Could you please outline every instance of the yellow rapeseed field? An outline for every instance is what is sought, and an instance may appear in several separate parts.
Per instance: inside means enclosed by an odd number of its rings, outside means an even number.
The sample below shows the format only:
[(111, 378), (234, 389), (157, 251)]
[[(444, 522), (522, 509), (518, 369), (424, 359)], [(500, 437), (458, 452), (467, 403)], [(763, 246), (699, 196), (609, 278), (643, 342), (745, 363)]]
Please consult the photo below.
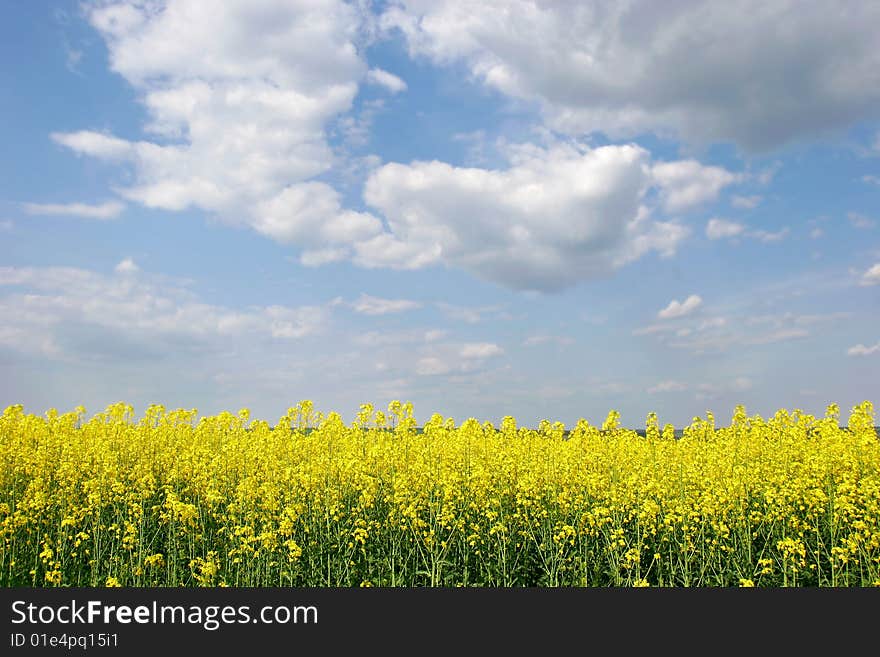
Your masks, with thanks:
[(868, 586), (880, 584), (880, 450), (870, 401), (852, 408), (846, 428), (839, 427), (839, 408), (832, 403), (823, 418), (781, 410), (768, 420), (737, 407), (728, 427), (717, 426), (711, 414), (693, 420), (679, 439), (651, 413), (644, 436), (620, 427), (620, 415), (613, 410), (600, 428), (582, 420), (568, 431), (561, 423), (542, 422), (537, 429), (522, 428), (509, 416), (498, 427), (471, 419), (460, 424), (436, 414), (418, 428), (411, 403), (392, 402), (384, 413), (365, 403), (355, 421), (347, 425), (337, 413), (320, 414), (305, 400), (274, 424), (252, 419), (248, 410), (199, 418), (197, 411), (150, 406), (140, 418), (131, 406), (120, 402), (88, 419), (82, 407), (68, 413), (27, 414), (19, 404), (5, 409), (0, 420), (0, 585), (9, 586)]

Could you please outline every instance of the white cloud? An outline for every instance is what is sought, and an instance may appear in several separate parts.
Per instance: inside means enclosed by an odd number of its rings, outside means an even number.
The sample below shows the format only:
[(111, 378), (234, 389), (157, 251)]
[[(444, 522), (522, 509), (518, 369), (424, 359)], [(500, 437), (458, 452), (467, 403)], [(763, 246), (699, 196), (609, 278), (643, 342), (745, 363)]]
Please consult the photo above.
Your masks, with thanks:
[(471, 360), (475, 359), (479, 360), (500, 355), (504, 352), (497, 344), (491, 343), (469, 343), (462, 346), (459, 353), (460, 357), (466, 360)]
[(695, 397), (697, 400), (718, 399), (722, 394), (741, 393), (750, 390), (753, 386), (753, 382), (748, 377), (740, 376), (730, 381), (726, 381), (720, 384), (706, 383), (702, 383), (696, 386), (696, 392)]
[(498, 316), (502, 309), (502, 306), (496, 305), (477, 307), (472, 307), (460, 306), (443, 302), (437, 302), (436, 305), (446, 317), (457, 321), (461, 321), (471, 324), (475, 324), (480, 322), (488, 315), (493, 315)]
[(575, 342), (572, 338), (564, 336), (558, 336), (542, 334), (528, 336), (522, 343), (522, 346), (527, 347), (553, 343), (559, 346), (569, 346)]
[(106, 42), (111, 67), (139, 92), (149, 120), (144, 129), (156, 139), (131, 141), (89, 129), (51, 135), (56, 142), (78, 153), (132, 166), (133, 182), (116, 190), (122, 196), (147, 207), (175, 211), (198, 207), (231, 224), (246, 224), (272, 239), (306, 248), (302, 261), (312, 266), (339, 258), (348, 244), (380, 232), (381, 224), (375, 217), (343, 209), (335, 189), (311, 179), (329, 170), (335, 159), (326, 139), (327, 124), (350, 110), (360, 82), (369, 74), (355, 44), (361, 23), (358, 8), (338, 0), (228, 0), (219, 12), (214, 4), (193, 0), (172, 2), (104, 2), (87, 5), (87, 17)]
[[(63, 267), (0, 267), (0, 288), (24, 288), (21, 292), (14, 289), (0, 297), (0, 345), (19, 351), (40, 353), (51, 356), (75, 357), (91, 354), (113, 355), (114, 349), (131, 356), (139, 352), (163, 353), (190, 349), (226, 351), (230, 348), (263, 340), (296, 340), (322, 331), (328, 323), (329, 312), (326, 306), (289, 307), (273, 305), (240, 310), (202, 302), (182, 285), (154, 276), (105, 276), (86, 269)], [(117, 274), (133, 273), (134, 263), (127, 258), (116, 267)]]
[(775, 232), (772, 232), (764, 230), (753, 230), (748, 232), (747, 235), (765, 243), (776, 242), (780, 241), (786, 237), (790, 233), (790, 229), (787, 226)]
[[(670, 216), (716, 199), (721, 190), (743, 176), (692, 160), (652, 163), (649, 152), (632, 144), (589, 149), (561, 140), (542, 147), (532, 144), (508, 145), (509, 168), (458, 168), (439, 162), (392, 163), (370, 170), (363, 199), (383, 216), (347, 209), (338, 190), (317, 178), (335, 166), (344, 171), (346, 154), (334, 154), (327, 140), (330, 133), (351, 141), (367, 139), (372, 108), (351, 114), (360, 83), (375, 83), (400, 93), (406, 84), (388, 71), (367, 67), (362, 41), (375, 29), (366, 4), (327, 0), (230, 0), (219, 13), (213, 5), (195, 0), (141, 3), (116, 0), (88, 5), (86, 15), (106, 42), (111, 68), (136, 89), (146, 110), (145, 139), (129, 140), (91, 129), (52, 133), (53, 140), (77, 153), (129, 166), (132, 174), (115, 191), (129, 201), (172, 212), (198, 208), (234, 225), (246, 225), (268, 238), (300, 249), (299, 262), (309, 268), (349, 259), (358, 266), (415, 269), (434, 265), (454, 267), (514, 289), (548, 292), (607, 275), (650, 252), (670, 258), (690, 230)], [(452, 33), (482, 48), (468, 28), (489, 17), (480, 4), (455, 14), (466, 24), (450, 23)], [(399, 7), (392, 7), (381, 21), (385, 28), (398, 23), (413, 38), (432, 21), (410, 23)], [(542, 9), (535, 16), (556, 20), (564, 17)], [(486, 79), (505, 75), (503, 65)], [(460, 58), (454, 45), (448, 61)]]
[(664, 200), (664, 206), (667, 211), (672, 213), (684, 211), (716, 199), (720, 191), (726, 186), (738, 181), (740, 177), (722, 168), (713, 166), (705, 166), (694, 160), (659, 163), (652, 168), (652, 175), (659, 187)]
[(767, 334), (744, 339), (744, 344), (757, 345), (761, 345), (801, 338), (809, 336), (809, 332), (805, 329), (799, 328), (788, 328), (773, 331)]
[(83, 51), (72, 48), (66, 44), (64, 45), (65, 55), (65, 66), (71, 73), (80, 74), (79, 65), (83, 56)]
[(742, 313), (698, 319), (694, 317), (683, 322), (654, 324), (631, 331), (634, 336), (653, 335), (656, 341), (670, 348), (683, 349), (699, 354), (724, 352), (735, 347), (753, 347), (806, 338), (811, 335), (807, 327), (832, 326), (840, 321), (852, 317), (850, 312), (833, 312), (821, 314), (797, 314), (790, 312), (778, 312), (773, 314), (753, 315)]
[(832, 3), (765, 2), (758, 0), (734, 3), (694, 2), (672, 3), (638, 0), (624, 3), (540, 2), (521, 0), (476, 3), (465, 0), (402, 0), (386, 9), (381, 22), (384, 29), (400, 28), (411, 52), (442, 64), (463, 63), (478, 81), (510, 96), (540, 103), (549, 126), (575, 134), (603, 131), (613, 137), (634, 136), (649, 131), (702, 142), (733, 142), (745, 149), (762, 151), (877, 117), (880, 109), (880, 56), (877, 51), (875, 27), (880, 21), (880, 7), (875, 3), (848, 3), (845, 12)]
[(381, 231), (381, 222), (370, 214), (342, 209), (337, 191), (327, 184), (318, 182), (306, 182), (290, 186), (271, 199), (260, 204), (258, 208), (259, 215), (254, 222), (254, 228), (259, 232), (281, 243), (315, 246), (317, 250), (312, 253), (322, 254), (335, 253), (342, 247), (338, 246), (328, 248), (323, 245), (340, 245), (370, 238)]
[(397, 76), (387, 71), (377, 68), (373, 68), (368, 71), (366, 80), (370, 83), (384, 87), (392, 93), (396, 94), (406, 90), (407, 86), (405, 82)]
[(416, 374), (424, 376), (440, 375), (449, 373), (452, 369), (452, 364), (437, 357), (424, 357), (417, 360), (415, 366)]
[(117, 201), (108, 201), (103, 203), (94, 205), (81, 203), (53, 204), (26, 203), (22, 204), (24, 211), (29, 214), (34, 215), (59, 216), (72, 216), (91, 219), (104, 220), (115, 219), (124, 211), (125, 205)]
[(136, 264), (131, 258), (126, 258), (118, 263), (115, 267), (114, 271), (121, 274), (130, 274), (137, 273), (140, 269)]
[(11, 232), (14, 227), (14, 223), (10, 220), (0, 220), (0, 232)]
[(751, 177), (760, 185), (765, 187), (771, 183), (779, 171), (782, 167), (782, 162), (777, 160)]
[(723, 317), (712, 317), (704, 320), (700, 322), (695, 330), (702, 331), (709, 329), (722, 327), (727, 325), (727, 319)]
[(669, 319), (681, 317), (691, 314), (702, 305), (702, 298), (697, 295), (689, 295), (682, 303), (677, 300), (672, 300), (667, 307), (658, 312), (658, 318), (663, 319)]
[(433, 347), (433, 353), (417, 359), (415, 366), (417, 375), (425, 376), (470, 373), (478, 370), (485, 366), (486, 362), (504, 354), (503, 349), (494, 343), (483, 342), (479, 343), (448, 344)]
[(434, 342), (441, 339), (447, 335), (448, 331), (444, 329), (429, 329), (424, 334), (424, 340), (427, 342)]
[[(570, 144), (556, 144), (546, 148), (526, 144), (510, 150), (511, 168), (498, 170), (454, 167), (440, 161), (386, 164), (372, 174), (365, 185), (365, 200), (383, 213), (390, 231), (356, 244), (354, 262), (363, 266), (414, 269), (434, 264), (446, 264), (517, 290), (555, 291), (589, 278), (601, 277), (653, 250), (669, 257), (688, 232), (683, 225), (651, 218), (651, 210), (642, 204), (643, 197), (656, 181), (649, 168), (647, 151), (633, 145), (580, 149)], [(701, 169), (695, 164), (686, 166), (676, 183), (686, 187), (685, 174), (701, 178)]]
[(820, 238), (825, 235), (823, 229), (819, 227), (815, 227), (810, 231), (809, 235), (811, 239), (815, 240)]
[(672, 380), (665, 380), (647, 389), (647, 393), (651, 394), (686, 391), (688, 389), (688, 385), (684, 383)]
[(880, 341), (878, 343), (868, 347), (860, 343), (852, 347), (847, 350), (847, 355), (852, 356), (868, 356), (880, 352)]
[(493, 342), (466, 342), (458, 344), (451, 344), (431, 345), (428, 353), (416, 359), (415, 366), (415, 373), (421, 376), (435, 376), (445, 374), (469, 374), (480, 370), (486, 367), (487, 363), (503, 355), (505, 351)]
[(312, 249), (303, 251), (300, 256), (299, 261), (303, 266), (310, 267), (316, 267), (335, 262), (345, 260), (349, 255), (349, 250), (345, 248), (325, 248), (323, 249)]
[(618, 382), (604, 382), (606, 383), (601, 383), (591, 386), (591, 390), (597, 390), (602, 393), (610, 395), (620, 395), (630, 391), (630, 386), (626, 384)]
[(731, 385), (732, 390), (742, 392), (749, 390), (753, 387), (753, 381), (747, 377), (741, 376), (734, 379)]
[(861, 285), (867, 286), (880, 284), (880, 263), (876, 263), (867, 270), (861, 277)]
[(713, 218), (708, 221), (706, 228), (706, 236), (711, 240), (716, 240), (726, 238), (735, 237), (740, 235), (745, 232), (746, 227), (742, 224), (719, 218)]
[(866, 183), (876, 185), (880, 185), (880, 176), (870, 175), (865, 175), (860, 179)]
[(62, 133), (54, 132), (50, 135), (53, 141), (72, 150), (76, 153), (108, 160), (123, 160), (136, 154), (137, 146), (128, 141), (107, 134), (84, 130), (70, 133)]
[(650, 335), (655, 334), (672, 332), (676, 330), (674, 326), (667, 324), (655, 324), (635, 329), (631, 332), (633, 336)]
[(362, 293), (358, 300), (352, 303), (353, 309), (359, 313), (369, 315), (383, 315), (402, 312), (419, 308), (423, 305), (416, 301), (400, 299), (386, 299), (372, 296)]
[(849, 221), (853, 227), (864, 230), (873, 229), (876, 225), (877, 222), (862, 214), (854, 212), (849, 212), (847, 215)]
[(761, 229), (750, 229), (743, 224), (720, 218), (711, 218), (706, 226), (706, 235), (711, 240), (728, 239), (742, 237), (748, 237), (766, 243), (781, 241), (790, 233), (790, 229), (785, 227), (776, 232), (772, 232)]
[(734, 195), (731, 202), (734, 207), (745, 209), (753, 209), (759, 205), (762, 201), (763, 197), (759, 195), (746, 196)]

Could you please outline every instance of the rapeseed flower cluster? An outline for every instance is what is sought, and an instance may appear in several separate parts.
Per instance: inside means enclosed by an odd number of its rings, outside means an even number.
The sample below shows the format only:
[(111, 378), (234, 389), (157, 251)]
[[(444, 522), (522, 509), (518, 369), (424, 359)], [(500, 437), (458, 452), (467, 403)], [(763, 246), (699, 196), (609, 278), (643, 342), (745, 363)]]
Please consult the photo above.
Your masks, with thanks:
[(0, 586), (867, 586), (880, 584), (880, 450), (870, 401), (852, 408), (847, 427), (839, 427), (839, 407), (831, 404), (823, 418), (781, 410), (768, 420), (736, 408), (729, 426), (718, 426), (711, 413), (693, 420), (679, 439), (651, 413), (644, 436), (623, 427), (615, 410), (597, 427), (582, 419), (572, 429), (545, 420), (535, 429), (523, 428), (509, 415), (497, 426), (471, 418), (459, 424), (436, 413), (419, 429), (410, 403), (393, 402), (383, 411), (365, 403), (350, 425), (337, 413), (318, 413), (311, 401), (302, 401), (273, 425), (251, 417), (248, 409), (199, 418), (198, 411), (150, 406), (139, 419), (130, 405), (117, 403), (88, 419), (82, 406), (69, 413), (28, 414), (17, 404), (0, 415)]

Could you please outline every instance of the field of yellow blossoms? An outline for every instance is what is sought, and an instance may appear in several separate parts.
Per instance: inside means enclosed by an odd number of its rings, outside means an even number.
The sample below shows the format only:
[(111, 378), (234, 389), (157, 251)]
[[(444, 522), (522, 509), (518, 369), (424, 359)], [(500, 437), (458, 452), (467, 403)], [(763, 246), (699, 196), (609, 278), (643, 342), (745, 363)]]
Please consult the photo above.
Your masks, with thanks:
[(870, 401), (854, 407), (844, 428), (833, 403), (822, 418), (781, 410), (768, 420), (736, 408), (729, 426), (717, 426), (711, 413), (693, 420), (678, 438), (651, 413), (644, 436), (620, 426), (620, 415), (613, 410), (600, 427), (581, 420), (571, 429), (545, 420), (536, 430), (519, 427), (511, 416), (496, 426), (470, 419), (460, 424), (436, 414), (418, 427), (410, 403), (392, 402), (384, 412), (365, 403), (355, 421), (347, 425), (337, 413), (320, 414), (305, 400), (274, 424), (251, 419), (248, 410), (199, 418), (197, 411), (150, 406), (140, 418), (129, 404), (118, 403), (88, 419), (82, 406), (68, 413), (27, 414), (21, 405), (7, 407), (0, 418), (0, 586), (541, 586), (880, 586), (880, 448)]

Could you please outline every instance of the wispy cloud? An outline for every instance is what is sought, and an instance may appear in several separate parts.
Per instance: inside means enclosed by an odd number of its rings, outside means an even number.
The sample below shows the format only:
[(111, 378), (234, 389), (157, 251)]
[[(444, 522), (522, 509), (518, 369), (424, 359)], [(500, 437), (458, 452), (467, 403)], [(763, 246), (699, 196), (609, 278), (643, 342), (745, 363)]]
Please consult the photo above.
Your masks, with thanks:
[(373, 315), (383, 315), (403, 312), (420, 308), (422, 304), (416, 301), (403, 299), (388, 299), (362, 294), (356, 301), (351, 304), (353, 309), (360, 314)]
[(109, 201), (99, 204), (70, 203), (66, 204), (55, 204), (23, 203), (22, 206), (25, 212), (31, 215), (62, 216), (70, 216), (101, 220), (108, 220), (117, 218), (126, 207), (123, 203), (116, 201)]
[(876, 221), (862, 214), (855, 212), (849, 212), (847, 215), (848, 220), (852, 226), (858, 229), (866, 230), (873, 229), (876, 225)]
[(775, 232), (763, 230), (756, 230), (748, 231), (747, 235), (765, 243), (776, 242), (780, 241), (786, 237), (790, 232), (789, 227), (785, 227)]
[(297, 340), (318, 333), (328, 324), (329, 306), (310, 306), (294, 307), (275, 305), (239, 309), (202, 302), (181, 284), (162, 277), (141, 272), (131, 259), (126, 259), (117, 264), (115, 274), (107, 276), (86, 269), (66, 267), (0, 267), (0, 293), (8, 289), (10, 293), (0, 297), (0, 342), (16, 351), (35, 352), (54, 357), (64, 355), (74, 358), (87, 354), (112, 355), (114, 349), (121, 349), (134, 358), (141, 353), (180, 353), (209, 350), (226, 353), (233, 347), (250, 344), (253, 348), (261, 341), (284, 341)]
[(480, 368), (489, 360), (503, 355), (504, 351), (499, 345), (489, 342), (482, 342), (478, 343), (467, 343), (456, 345), (444, 345), (436, 349), (434, 353), (426, 355), (418, 359), (415, 364), (416, 373), (422, 376), (431, 376), (458, 373), (470, 373)]
[(673, 380), (666, 380), (648, 388), (647, 391), (650, 394), (677, 392), (682, 392), (688, 390), (688, 385), (685, 383)]
[(572, 338), (565, 336), (558, 336), (542, 334), (529, 336), (524, 341), (523, 339), (522, 346), (528, 347), (552, 343), (558, 346), (567, 346), (572, 344), (575, 342)]
[(750, 378), (745, 376), (739, 376), (731, 380), (720, 384), (714, 383), (701, 383), (696, 386), (695, 400), (703, 400), (716, 399), (725, 394), (740, 393), (747, 391), (753, 388), (754, 384)]
[(787, 226), (775, 232), (759, 229), (751, 229), (744, 224), (721, 218), (712, 218), (707, 223), (705, 233), (709, 240), (734, 239), (742, 237), (755, 239), (765, 243), (780, 241), (790, 233), (790, 229)]
[(503, 311), (504, 306), (498, 304), (478, 307), (473, 307), (461, 306), (444, 302), (437, 302), (435, 305), (445, 316), (451, 319), (471, 324), (475, 324), (484, 320), (486, 316), (493, 316), (505, 319), (506, 315)]
[(701, 319), (692, 318), (684, 323), (661, 323), (645, 326), (632, 331), (633, 336), (652, 336), (660, 343), (672, 348), (689, 350), (696, 354), (724, 352), (733, 347), (758, 346), (805, 338), (811, 336), (810, 327), (833, 326), (835, 322), (852, 317), (852, 312), (835, 312), (820, 314), (799, 314), (785, 312), (773, 314), (757, 315), (739, 314), (728, 316), (718, 316)]
[(734, 207), (744, 209), (753, 209), (761, 203), (764, 198), (760, 195), (753, 195), (749, 196), (733, 195), (731, 201), (731, 203)]
[(407, 90), (407, 84), (399, 77), (389, 72), (379, 68), (371, 68), (367, 74), (367, 79), (368, 83), (378, 85), (384, 87), (392, 93), (399, 93)]
[(411, 329), (403, 331), (371, 331), (359, 332), (353, 338), (353, 343), (364, 346), (373, 347), (435, 343), (448, 335), (448, 331), (441, 329)]

